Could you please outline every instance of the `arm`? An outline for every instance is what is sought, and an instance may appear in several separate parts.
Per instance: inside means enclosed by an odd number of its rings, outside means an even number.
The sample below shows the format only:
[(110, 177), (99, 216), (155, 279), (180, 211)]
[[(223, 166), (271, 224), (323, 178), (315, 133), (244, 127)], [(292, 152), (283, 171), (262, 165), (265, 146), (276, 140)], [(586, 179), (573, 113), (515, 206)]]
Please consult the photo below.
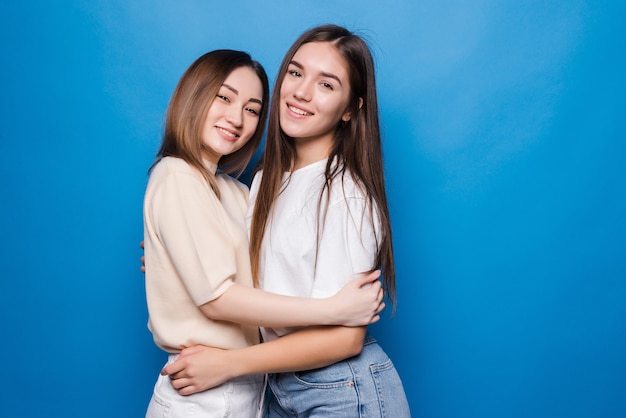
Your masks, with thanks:
[[(318, 325), (337, 325), (360, 326), (379, 321), (378, 313), (383, 309), (381, 284), (377, 279), (380, 273), (376, 272), (359, 277), (331, 297), (314, 299), (298, 297), (281, 296), (233, 282), (237, 276), (246, 273), (239, 270), (242, 254), (226, 244), (233, 241), (230, 229), (225, 226), (222, 204), (215, 195), (206, 193), (204, 184), (193, 176), (176, 173), (166, 178), (154, 192), (148, 213), (154, 225), (152, 242), (161, 243), (167, 253), (163, 258), (167, 257), (180, 277), (180, 282), (203, 314), (211, 319), (259, 326), (282, 327)], [(151, 248), (149, 240), (145, 248)]]
[(334, 325), (361, 326), (379, 321), (379, 312), (386, 306), (382, 300), (383, 294), (380, 281), (376, 280), (380, 274), (380, 270), (357, 276), (332, 297), (318, 299), (286, 296), (270, 293), (259, 289), (233, 284), (220, 297), (200, 306), (201, 311), (208, 317), (215, 320), (224, 320), (251, 325), (270, 327), (322, 325)]
[(356, 355), (361, 352), (367, 327), (309, 327), (290, 334), (273, 341), (240, 349), (226, 350), (203, 346), (195, 346), (184, 349), (177, 360), (163, 369), (161, 373), (170, 376), (173, 386), (182, 395), (190, 395), (216, 386), (228, 380), (241, 375), (285, 372), (318, 368), (326, 366)]
[[(280, 296), (275, 294), (237, 285), (233, 285), (220, 297), (199, 307), (208, 318), (262, 326), (301, 326), (321, 324), (326, 325), (340, 324), (348, 326), (356, 326), (376, 323), (380, 318), (379, 314), (384, 308), (386, 303), (382, 302), (383, 293), (380, 282), (376, 279), (380, 276), (380, 270), (367, 274), (363, 274), (354, 279), (333, 297), (322, 299), (299, 298)], [(141, 271), (145, 273), (145, 257), (141, 255)], [(311, 322), (309, 318), (318, 318), (321, 314), (325, 317), (318, 322)], [(285, 310), (289, 312), (289, 319), (292, 323), (286, 322)], [(140, 247), (145, 248), (142, 240)]]

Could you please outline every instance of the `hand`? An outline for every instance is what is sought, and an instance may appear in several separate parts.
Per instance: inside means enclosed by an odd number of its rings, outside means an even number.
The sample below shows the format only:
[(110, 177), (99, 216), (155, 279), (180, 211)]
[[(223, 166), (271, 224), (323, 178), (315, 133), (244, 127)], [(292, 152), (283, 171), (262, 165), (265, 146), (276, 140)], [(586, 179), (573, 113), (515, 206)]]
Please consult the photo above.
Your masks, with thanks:
[(382, 301), (384, 294), (381, 283), (378, 279), (381, 273), (379, 269), (369, 273), (365, 273), (361, 274), (344, 286), (339, 292), (329, 299), (339, 323), (348, 326), (359, 326), (368, 325), (377, 322), (380, 318), (379, 314), (384, 308), (386, 304)]
[[(142, 255), (140, 259), (141, 261), (141, 265), (140, 269), (144, 274), (145, 272), (145, 256)], [(144, 249), (144, 241), (141, 241), (140, 244), (139, 244), (142, 249)]]
[(173, 387), (177, 390), (180, 395), (189, 395), (203, 391), (217, 386), (234, 377), (232, 372), (233, 364), (228, 362), (228, 356), (229, 350), (225, 350), (217, 348), (200, 345), (196, 345), (183, 349), (174, 363), (172, 363), (163, 368), (161, 372), (162, 375), (169, 375)]

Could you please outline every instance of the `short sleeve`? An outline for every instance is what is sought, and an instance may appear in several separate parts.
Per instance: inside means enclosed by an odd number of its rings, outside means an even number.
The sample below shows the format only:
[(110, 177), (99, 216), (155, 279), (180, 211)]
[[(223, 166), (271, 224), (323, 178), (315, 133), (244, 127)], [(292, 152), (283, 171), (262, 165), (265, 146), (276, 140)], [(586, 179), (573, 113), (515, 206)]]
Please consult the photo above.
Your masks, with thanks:
[(327, 297), (334, 294), (356, 275), (373, 269), (378, 249), (377, 236), (379, 229), (378, 217), (374, 211), (373, 218), (365, 199), (361, 197), (346, 197), (328, 208), (320, 243), (312, 295), (314, 297)]
[(207, 184), (199, 177), (187, 172), (170, 172), (156, 185), (150, 209), (152, 214), (153, 227), (158, 239), (168, 255), (172, 264), (194, 302), (198, 306), (217, 298), (233, 284), (237, 269), (234, 247), (220, 201)]

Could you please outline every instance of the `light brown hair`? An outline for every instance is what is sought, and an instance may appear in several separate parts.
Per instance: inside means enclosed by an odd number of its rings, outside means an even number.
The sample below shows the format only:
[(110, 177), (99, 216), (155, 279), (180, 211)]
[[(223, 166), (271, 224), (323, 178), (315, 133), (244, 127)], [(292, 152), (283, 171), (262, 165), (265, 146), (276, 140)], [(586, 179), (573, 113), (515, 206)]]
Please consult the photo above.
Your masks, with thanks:
[(202, 162), (202, 152), (204, 145), (202, 141), (202, 129), (209, 109), (226, 78), (237, 68), (246, 67), (252, 69), (259, 78), (263, 88), (262, 106), (255, 132), (246, 144), (235, 152), (221, 157), (218, 163), (218, 170), (238, 177), (245, 169), (261, 141), (268, 112), (269, 94), (268, 78), (261, 64), (251, 59), (250, 55), (244, 52), (231, 50), (216, 50), (207, 53), (195, 60), (185, 72), (178, 83), (170, 100), (166, 115), (165, 127), (161, 146), (157, 154), (157, 159), (153, 166), (163, 157), (170, 156), (181, 158), (200, 172), (215, 192), (219, 198), (220, 194), (215, 182), (213, 174), (206, 169)]

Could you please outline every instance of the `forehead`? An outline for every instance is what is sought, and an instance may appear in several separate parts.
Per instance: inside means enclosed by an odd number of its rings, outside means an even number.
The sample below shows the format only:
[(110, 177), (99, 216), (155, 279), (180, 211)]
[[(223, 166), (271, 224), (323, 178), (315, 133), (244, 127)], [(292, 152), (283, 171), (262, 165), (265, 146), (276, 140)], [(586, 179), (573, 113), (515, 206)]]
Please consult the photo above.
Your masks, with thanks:
[(321, 73), (330, 73), (335, 75), (342, 80), (348, 80), (349, 76), (349, 70), (348, 63), (333, 44), (329, 42), (311, 42), (302, 45), (293, 56), (292, 60), (303, 66), (306, 70)]
[(238, 67), (231, 72), (225, 79), (223, 84), (237, 91), (237, 93), (247, 99), (253, 98), (261, 100), (263, 95), (263, 87), (261, 81), (256, 73), (250, 67)]

